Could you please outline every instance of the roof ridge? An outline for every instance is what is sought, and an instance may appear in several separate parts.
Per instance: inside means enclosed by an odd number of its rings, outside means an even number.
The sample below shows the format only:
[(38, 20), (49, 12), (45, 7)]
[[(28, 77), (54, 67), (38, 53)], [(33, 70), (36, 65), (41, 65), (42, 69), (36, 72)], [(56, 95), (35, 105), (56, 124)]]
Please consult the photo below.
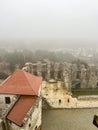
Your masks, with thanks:
[[(29, 81), (28, 77), (26, 73), (29, 73), (27, 74), (31, 75), (30, 73), (23, 71), (22, 71), (24, 75), (28, 81), (29, 85), (30, 85), (29, 88), (31, 88), (35, 94), (36, 96), (36, 93), (32, 87), (30, 87), (31, 85)], [(35, 77), (36, 76), (34, 76), (34, 77)], [(32, 76), (33, 76), (33, 75), (32, 75)]]

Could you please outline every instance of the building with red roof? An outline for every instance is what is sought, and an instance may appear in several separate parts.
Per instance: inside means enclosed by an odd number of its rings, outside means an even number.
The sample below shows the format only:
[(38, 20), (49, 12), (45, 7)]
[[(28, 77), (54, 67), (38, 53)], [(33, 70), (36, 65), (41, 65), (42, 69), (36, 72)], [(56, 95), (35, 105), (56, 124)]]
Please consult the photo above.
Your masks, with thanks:
[[(34, 130), (38, 128), (41, 124), (41, 107), (42, 105), (40, 95), (40, 91), (41, 87), (42, 77), (35, 76), (29, 73), (22, 70), (16, 70), (13, 74), (6, 79), (0, 86), (0, 95), (4, 97), (5, 97), (5, 105), (7, 109), (3, 112), (0, 112), (4, 114), (2, 115), (1, 113), (1, 118), (5, 119), (4, 120), (3, 127), (2, 125), (2, 130), (28, 130), (32, 128), (32, 130), (34, 129)], [(1, 103), (0, 106), (2, 106)]]

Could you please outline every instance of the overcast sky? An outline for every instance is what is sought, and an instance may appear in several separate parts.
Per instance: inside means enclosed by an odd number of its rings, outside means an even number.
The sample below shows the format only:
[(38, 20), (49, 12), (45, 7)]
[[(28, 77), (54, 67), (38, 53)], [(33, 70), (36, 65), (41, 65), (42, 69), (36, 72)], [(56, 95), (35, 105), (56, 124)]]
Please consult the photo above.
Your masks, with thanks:
[(91, 40), (98, 41), (98, 0), (0, 0), (0, 40), (5, 39), (14, 39), (29, 40), (27, 39), (34, 40), (41, 40), (39, 39), (48, 40), (53, 40), (51, 39), (58, 40), (74, 39)]

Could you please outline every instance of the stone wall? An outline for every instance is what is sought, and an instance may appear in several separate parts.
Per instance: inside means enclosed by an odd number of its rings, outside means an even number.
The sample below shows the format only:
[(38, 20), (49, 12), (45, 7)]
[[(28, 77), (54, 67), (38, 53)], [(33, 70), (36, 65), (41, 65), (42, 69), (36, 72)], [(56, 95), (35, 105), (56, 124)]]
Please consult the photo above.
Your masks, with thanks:
[(72, 81), (76, 81), (80, 82), (80, 88), (94, 88), (98, 87), (98, 83), (97, 85), (98, 81), (98, 68), (95, 66), (86, 66), (82, 64), (77, 65), (79, 64), (72, 64), (71, 69), (71, 76), (72, 80), (71, 78)]
[(17, 99), (19, 97), (15, 95), (2, 95), (1, 93), (0, 98), (0, 117), (5, 117), (5, 116), (9, 110), (13, 105)]
[[(48, 60), (44, 61), (39, 61), (35, 63), (26, 63), (24, 68), (23, 66), (23, 69), (27, 71), (36, 75), (44, 77), (43, 78), (43, 80), (48, 81), (52, 79), (57, 80), (55, 81), (59, 81), (59, 80), (64, 82), (64, 85), (68, 91), (71, 91), (71, 87), (73, 87), (72, 84), (73, 81), (81, 83), (79, 85), (80, 88), (94, 88), (98, 87), (98, 68), (96, 66), (86, 65), (82, 63), (69, 63), (65, 62), (61, 63), (57, 62), (53, 62)], [(78, 86), (74, 84), (75, 88), (76, 87)]]
[(43, 62), (39, 61), (35, 63), (26, 63), (24, 68), (23, 66), (23, 70), (25, 70), (31, 73), (36, 75), (44, 77), (43, 78), (43, 80), (47, 81), (51, 81), (49, 80), (54, 79), (56, 81), (63, 81), (64, 83), (65, 88), (69, 91), (71, 87), (71, 77), (70, 64), (68, 63), (64, 63), (66, 62), (62, 63), (54, 62), (47, 61)]

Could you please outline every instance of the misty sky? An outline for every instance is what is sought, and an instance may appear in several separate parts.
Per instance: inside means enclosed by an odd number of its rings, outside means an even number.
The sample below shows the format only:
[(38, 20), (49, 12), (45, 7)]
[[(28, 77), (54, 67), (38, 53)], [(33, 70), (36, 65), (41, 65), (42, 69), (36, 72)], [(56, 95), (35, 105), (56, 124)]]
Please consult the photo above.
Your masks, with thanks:
[(70, 39), (74, 39), (91, 40), (98, 41), (98, 0), (0, 0), (0, 40), (7, 39), (19, 39), (23, 40), (27, 39), (34, 40), (38, 40), (42, 39), (46, 40), (50, 39), (50, 40), (54, 39), (59, 40), (59, 39), (63, 40)]

